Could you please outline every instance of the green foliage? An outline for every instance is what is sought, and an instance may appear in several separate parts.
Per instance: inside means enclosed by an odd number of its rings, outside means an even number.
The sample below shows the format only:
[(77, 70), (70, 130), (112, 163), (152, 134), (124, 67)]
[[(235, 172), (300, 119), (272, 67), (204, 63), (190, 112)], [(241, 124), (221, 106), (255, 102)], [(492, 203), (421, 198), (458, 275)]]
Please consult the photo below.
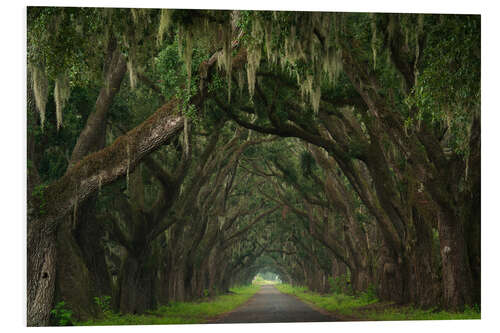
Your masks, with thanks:
[(155, 311), (142, 315), (133, 315), (131, 314), (123, 315), (111, 313), (106, 317), (102, 319), (96, 319), (84, 322), (79, 322), (75, 325), (84, 326), (126, 325), (154, 325), (177, 324), (187, 324), (204, 323), (211, 318), (230, 311), (247, 301), (251, 297), (261, 288), (255, 285), (241, 287), (231, 288), (231, 294), (218, 296), (212, 300), (201, 302), (176, 302), (161, 306)]
[(98, 307), (100, 312), (105, 315), (105, 316), (110, 314), (111, 312), (111, 296), (105, 295), (104, 296), (94, 297), (94, 301), (95, 303)]
[[(443, 124), (448, 127), (451, 134), (450, 146), (459, 154), (467, 154), (468, 146), (468, 129), (474, 116), (479, 112), (480, 105), (481, 59), (481, 24), (479, 16), (468, 16), (442, 15), (440, 24), (434, 24), (429, 27), (428, 38), (422, 61), (422, 69), (412, 95), (407, 99), (408, 106), (417, 106), (418, 112), (413, 118), (423, 120), (427, 124)], [(415, 125), (410, 120), (407, 125)]]
[(264, 285), (275, 284), (278, 282), (277, 277), (276, 275), (270, 272), (267, 272), (263, 273), (258, 273), (254, 278), (252, 281), (252, 284), (257, 285)]
[(309, 151), (304, 150), (301, 154), (300, 157), (300, 164), (302, 171), (303, 175), (307, 177), (311, 175), (317, 168), (317, 166), (313, 156), (312, 155)]
[(330, 291), (335, 294), (341, 294), (345, 293), (352, 294), (352, 289), (350, 285), (348, 276), (346, 274), (335, 277), (329, 277), (328, 280), (330, 287)]
[(374, 301), (377, 301), (376, 289), (374, 285), (372, 284), (370, 284), (368, 288), (364, 291), (359, 294), (358, 296), (361, 300), (365, 302), (370, 303)]
[(479, 307), (468, 307), (462, 312), (455, 313), (457, 312), (440, 311), (436, 308), (424, 309), (420, 309), (409, 306), (402, 307), (390, 307), (380, 311), (373, 310), (364, 312), (363, 315), (372, 320), (454, 320), (477, 319), (481, 319), (481, 313)]
[(50, 311), (51, 315), (51, 321), (54, 325), (61, 326), (71, 326), (73, 325), (72, 318), (72, 311), (66, 308), (65, 309), (66, 304), (64, 301), (60, 301), (62, 302), (57, 303), (55, 307)]
[(342, 293), (335, 293), (326, 295), (322, 295), (311, 291), (304, 287), (295, 287), (285, 284), (277, 285), (277, 287), (281, 292), (294, 295), (302, 300), (329, 311), (339, 312), (343, 314), (351, 314), (353, 308), (365, 306), (374, 303), (376, 300), (368, 300)]
[(348, 315), (351, 321), (356, 318), (363, 320), (440, 320), (463, 319), (480, 319), (481, 315), (479, 306), (468, 307), (462, 312), (458, 313), (443, 311), (438, 311), (434, 308), (428, 309), (420, 309), (409, 306), (396, 306), (389, 303), (383, 303), (379, 301), (374, 297), (370, 288), (365, 292), (357, 296), (352, 296), (336, 293), (328, 295), (322, 295), (310, 291), (305, 287), (295, 287), (285, 284), (281, 284), (276, 287), (282, 292), (294, 295), (304, 301), (336, 314), (344, 315)]
[(42, 216), (46, 213), (47, 205), (46, 198), (45, 200), (44, 193), (46, 189), (47, 189), (48, 185), (47, 183), (43, 183), (34, 187), (32, 194), (34, 199), (39, 203), (38, 212), (39, 215)]

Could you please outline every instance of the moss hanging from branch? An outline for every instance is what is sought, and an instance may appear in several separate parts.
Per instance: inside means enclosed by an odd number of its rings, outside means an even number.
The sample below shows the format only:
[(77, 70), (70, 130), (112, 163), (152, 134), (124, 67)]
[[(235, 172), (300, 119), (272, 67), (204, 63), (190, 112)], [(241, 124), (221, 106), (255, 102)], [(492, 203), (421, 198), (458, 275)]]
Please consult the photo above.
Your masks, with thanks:
[(160, 20), (158, 28), (157, 41), (157, 45), (160, 45), (163, 40), (163, 38), (165, 34), (171, 26), (172, 10), (164, 9), (162, 9), (161, 12), (160, 16)]
[[(250, 95), (252, 95), (255, 82), (254, 76), (260, 63), (260, 53), (264, 48), (267, 60), (272, 64), (276, 64), (278, 59), (282, 69), (288, 71), (291, 75), (296, 77), (303, 98), (307, 98), (314, 111), (318, 112), (321, 95), (321, 83), (325, 78), (331, 83), (335, 84), (342, 68), (340, 57), (340, 50), (333, 38), (335, 25), (335, 14), (329, 13), (291, 13), (274, 12), (271, 19), (264, 19), (258, 14), (253, 14), (252, 27), (252, 37), (247, 45), (248, 55), (247, 71)], [(285, 32), (278, 38), (272, 34), (276, 32)]]
[(181, 57), (185, 63), (187, 76), (187, 87), (188, 91), (190, 90), (192, 73), (192, 66), (193, 44), (193, 32), (192, 30), (181, 25), (178, 31), (178, 47), (179, 57)]
[(70, 89), (69, 80), (67, 76), (68, 75), (60, 74), (56, 79), (54, 92), (54, 96), (56, 107), (57, 130), (62, 124), (62, 111), (70, 95)]
[(129, 78), (130, 86), (132, 90), (136, 88), (137, 84), (138, 77), (137, 76), (137, 72), (134, 66), (133, 59), (134, 58), (129, 58), (127, 62), (127, 70), (129, 74)]
[(377, 36), (377, 32), (376, 17), (374, 13), (370, 13), (371, 23), (372, 37), (371, 42), (371, 46), (373, 58), (373, 68), (375, 71), (376, 67), (376, 59), (377, 53), (376, 46)]
[(417, 18), (417, 26), (415, 36), (415, 59), (414, 64), (415, 82), (415, 86), (417, 85), (418, 81), (418, 67), (420, 52), (420, 47), (419, 38), (423, 31), (424, 17), (424, 15), (420, 14), (419, 14)]
[(29, 69), (33, 75), (31, 75), (32, 79), (33, 89), (35, 98), (35, 102), (38, 110), (40, 114), (41, 127), (43, 131), (45, 120), (45, 113), (47, 101), (48, 100), (49, 88), (48, 78), (44, 68), (30, 64)]
[(247, 48), (247, 72), (248, 90), (251, 98), (253, 97), (254, 93), (256, 78), (256, 73), (260, 65), (261, 57), (262, 53), (261, 48), (261, 44), (264, 34), (260, 20), (257, 16), (252, 24), (251, 41)]

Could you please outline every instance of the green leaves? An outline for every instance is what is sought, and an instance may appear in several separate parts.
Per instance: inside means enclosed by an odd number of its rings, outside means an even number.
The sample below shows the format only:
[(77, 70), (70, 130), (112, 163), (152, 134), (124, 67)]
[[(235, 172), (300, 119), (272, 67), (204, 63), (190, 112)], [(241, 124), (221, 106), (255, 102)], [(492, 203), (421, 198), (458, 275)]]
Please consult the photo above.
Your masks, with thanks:
[(105, 295), (104, 296), (94, 297), (94, 301), (95, 303), (98, 307), (100, 312), (106, 316), (110, 314), (111, 314), (111, 296)]
[(449, 144), (455, 152), (466, 155), (468, 147), (468, 130), (474, 116), (480, 112), (480, 16), (466, 16), (444, 15), (441, 23), (429, 26), (428, 36), (425, 51), (422, 57), (422, 69), (414, 89), (406, 101), (409, 108), (414, 107), (418, 109), (417, 117), (427, 125), (440, 125), (448, 127), (450, 134)]
[(65, 308), (66, 304), (64, 301), (60, 301), (62, 302), (57, 303), (55, 307), (49, 312), (52, 316), (52, 323), (58, 326), (71, 326), (73, 325), (72, 320), (72, 316), (73, 312), (69, 309)]

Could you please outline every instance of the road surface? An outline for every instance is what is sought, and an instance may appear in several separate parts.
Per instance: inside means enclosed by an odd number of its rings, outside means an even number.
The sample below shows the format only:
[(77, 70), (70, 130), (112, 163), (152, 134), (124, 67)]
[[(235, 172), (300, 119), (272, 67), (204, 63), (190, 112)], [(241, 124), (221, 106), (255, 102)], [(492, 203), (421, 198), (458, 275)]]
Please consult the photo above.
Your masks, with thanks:
[(246, 303), (233, 311), (219, 318), (215, 323), (272, 323), (295, 322), (323, 322), (336, 321), (336, 319), (325, 313), (321, 313), (315, 310), (310, 306), (304, 303), (293, 296), (288, 295), (281, 293), (272, 285), (263, 285), (259, 291)]

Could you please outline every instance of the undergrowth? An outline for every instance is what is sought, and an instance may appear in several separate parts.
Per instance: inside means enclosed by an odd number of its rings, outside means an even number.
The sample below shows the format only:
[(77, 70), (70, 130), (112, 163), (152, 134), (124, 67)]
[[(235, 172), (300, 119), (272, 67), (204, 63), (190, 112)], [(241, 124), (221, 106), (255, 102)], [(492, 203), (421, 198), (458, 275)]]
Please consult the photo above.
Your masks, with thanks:
[(377, 299), (373, 288), (369, 288), (368, 290), (357, 295), (348, 295), (341, 293), (332, 293), (323, 295), (311, 291), (306, 287), (296, 287), (286, 284), (280, 284), (276, 286), (281, 292), (293, 295), (304, 301), (331, 312), (341, 315), (348, 316), (348, 320), (439, 320), (462, 319), (480, 319), (481, 316), (479, 307), (469, 308), (462, 312), (457, 313), (440, 310), (436, 308), (423, 310), (409, 306), (397, 306), (393, 304), (381, 302)]
[(156, 310), (140, 315), (114, 313), (110, 311), (106, 311), (101, 319), (95, 319), (83, 322), (76, 323), (76, 325), (85, 326), (124, 325), (154, 325), (177, 324), (196, 324), (203, 323), (211, 318), (232, 310), (243, 303), (256, 293), (260, 287), (256, 285), (231, 288), (231, 294), (218, 296), (211, 300), (198, 302), (174, 302), (167, 305), (161, 306)]

